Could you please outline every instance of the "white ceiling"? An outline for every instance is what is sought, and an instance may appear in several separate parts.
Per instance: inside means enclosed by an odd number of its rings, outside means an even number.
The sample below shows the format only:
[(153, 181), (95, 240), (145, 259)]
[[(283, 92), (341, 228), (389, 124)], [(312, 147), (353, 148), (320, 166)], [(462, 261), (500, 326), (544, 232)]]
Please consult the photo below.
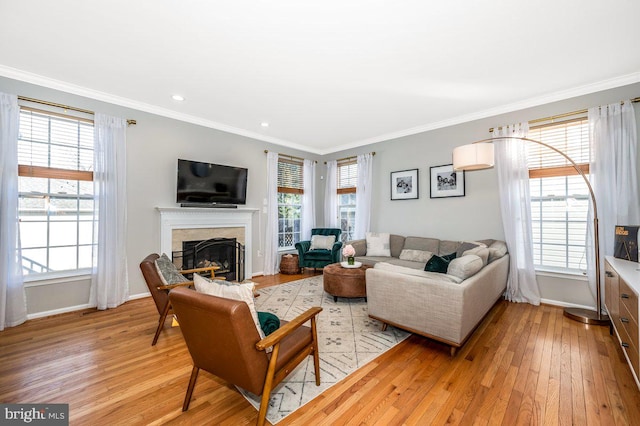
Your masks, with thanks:
[[(544, 0), (534, 1), (484, 0), (435, 1), (327, 0), (313, 2), (298, 0), (236, 0), (232, 1), (182, 0), (108, 0), (0, 0), (0, 75), (236, 133), (319, 154), (328, 153), (640, 81), (640, 0)], [(172, 94), (181, 94), (187, 99), (180, 103), (170, 99)]]

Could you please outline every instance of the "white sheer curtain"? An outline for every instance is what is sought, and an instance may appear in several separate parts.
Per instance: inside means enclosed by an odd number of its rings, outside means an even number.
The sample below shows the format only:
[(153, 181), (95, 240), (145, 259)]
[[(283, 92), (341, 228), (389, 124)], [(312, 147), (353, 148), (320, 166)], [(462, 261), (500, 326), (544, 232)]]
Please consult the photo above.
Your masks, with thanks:
[(273, 275), (278, 273), (278, 198), (278, 191), (277, 187), (278, 175), (278, 154), (274, 152), (267, 152), (267, 215), (266, 226), (265, 247), (263, 271), (263, 275)]
[[(594, 192), (598, 209), (601, 264), (601, 271), (603, 271), (604, 256), (614, 254), (614, 225), (640, 225), (640, 211), (636, 163), (637, 159), (637, 130), (633, 105), (628, 99), (622, 103), (618, 102), (608, 105), (590, 108), (588, 114), (592, 160), (590, 167), (590, 179)], [(592, 205), (590, 203), (590, 213), (588, 223), (588, 232), (589, 240), (587, 244), (589, 253), (588, 274), (591, 292), (596, 293), (593, 241)], [(604, 286), (604, 276), (600, 281)]]
[(357, 156), (357, 167), (356, 200), (355, 223), (355, 231), (353, 237), (355, 239), (364, 239), (366, 235), (370, 230), (370, 218), (372, 198), (372, 186), (373, 178), (372, 174), (373, 162), (373, 156), (370, 152), (366, 154), (361, 154)]
[(522, 123), (511, 126), (504, 126), (493, 133), (493, 137), (502, 137), (506, 139), (494, 142), (495, 156), (495, 165), (498, 177), (498, 184), (504, 233), (510, 256), (510, 271), (507, 286), (506, 299), (513, 302), (523, 302), (535, 305), (540, 305), (540, 293), (536, 279), (533, 261), (533, 253), (529, 177), (527, 163), (527, 142), (515, 139), (509, 139), (509, 136), (526, 137), (528, 132), (528, 123)]
[(315, 195), (316, 161), (305, 159), (303, 163), (303, 191), (301, 211), (301, 240), (311, 240), (311, 229), (315, 227), (315, 219), (316, 214), (315, 207)]
[(94, 261), (90, 297), (90, 303), (96, 305), (99, 310), (117, 307), (128, 299), (129, 291), (127, 268), (126, 240), (127, 230), (126, 181), (126, 119), (113, 117), (104, 114), (96, 113), (94, 119), (94, 183), (95, 211), (94, 216), (97, 221), (97, 253), (94, 253)]
[(16, 95), (0, 93), (0, 332), (6, 327), (17, 326), (26, 320), (26, 300), (24, 290), (19, 232), (18, 209), (18, 159), (17, 148), (19, 121), (19, 107)]
[(326, 228), (339, 228), (340, 226), (338, 219), (338, 208), (337, 185), (337, 160), (330, 160), (326, 162), (327, 167), (326, 174), (325, 188), (324, 205), (324, 223)]

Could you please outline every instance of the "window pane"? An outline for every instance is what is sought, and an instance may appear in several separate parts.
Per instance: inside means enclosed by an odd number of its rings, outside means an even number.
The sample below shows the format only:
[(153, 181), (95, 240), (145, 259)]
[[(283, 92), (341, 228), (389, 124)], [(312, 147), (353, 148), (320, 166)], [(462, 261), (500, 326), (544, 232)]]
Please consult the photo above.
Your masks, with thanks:
[(78, 268), (88, 268), (92, 267), (92, 258), (94, 246), (92, 245), (83, 245), (78, 247), (78, 253), (79, 257), (78, 262)]
[(26, 275), (36, 273), (44, 273), (50, 271), (48, 267), (47, 254), (48, 250), (45, 248), (41, 249), (22, 249), (22, 257), (23, 273)]
[(38, 247), (47, 247), (47, 222), (40, 222), (20, 221), (20, 240), (22, 249)]
[(301, 217), (301, 203), (302, 197), (300, 194), (278, 193), (278, 199), (279, 203), (278, 210), (279, 214), (278, 225), (279, 230), (278, 243), (280, 248), (293, 246), (300, 241)]
[(55, 247), (49, 249), (49, 266), (51, 270), (56, 271), (73, 270), (78, 268), (77, 263), (77, 247), (76, 246), (72, 247)]
[(77, 222), (51, 222), (49, 226), (50, 244), (52, 246), (62, 246), (77, 245)]

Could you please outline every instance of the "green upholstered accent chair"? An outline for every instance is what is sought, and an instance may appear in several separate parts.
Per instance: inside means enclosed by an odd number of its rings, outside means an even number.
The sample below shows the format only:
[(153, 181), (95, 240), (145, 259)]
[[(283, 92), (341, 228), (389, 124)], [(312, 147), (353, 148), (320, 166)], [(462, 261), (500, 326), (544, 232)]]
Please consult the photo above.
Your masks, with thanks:
[(331, 249), (317, 249), (311, 250), (311, 241), (301, 241), (295, 244), (299, 257), (299, 265), (302, 269), (304, 267), (315, 268), (322, 268), (327, 265), (341, 261), (341, 254), (342, 242), (340, 241), (341, 229), (337, 228), (315, 228), (311, 230), (312, 239), (314, 235), (326, 236), (333, 235), (336, 237)]

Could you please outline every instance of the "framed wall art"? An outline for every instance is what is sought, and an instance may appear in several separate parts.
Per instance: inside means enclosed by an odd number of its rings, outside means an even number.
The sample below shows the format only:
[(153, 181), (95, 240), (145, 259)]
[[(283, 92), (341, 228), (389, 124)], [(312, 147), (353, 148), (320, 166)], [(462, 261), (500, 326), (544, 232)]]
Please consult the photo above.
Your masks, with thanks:
[(445, 165), (430, 167), (430, 198), (435, 198), (458, 197), (465, 196), (465, 192), (464, 171), (456, 172), (453, 169), (453, 164)]
[(418, 199), (419, 195), (418, 169), (412, 169), (403, 171), (391, 172), (391, 200)]

